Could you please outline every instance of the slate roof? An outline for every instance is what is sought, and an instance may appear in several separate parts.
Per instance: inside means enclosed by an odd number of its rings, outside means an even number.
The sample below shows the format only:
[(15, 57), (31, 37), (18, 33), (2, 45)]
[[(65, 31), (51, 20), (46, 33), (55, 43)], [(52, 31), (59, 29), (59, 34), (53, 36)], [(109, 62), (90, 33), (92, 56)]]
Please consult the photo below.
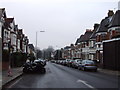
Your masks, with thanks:
[[(0, 17), (1, 19), (3, 12), (4, 14), (5, 9), (6, 8), (0, 8)], [(6, 18), (6, 13), (5, 16)]]
[(22, 29), (18, 29), (20, 30), (18, 31), (20, 35), (23, 34), (23, 30)]
[(102, 20), (96, 32), (96, 33), (103, 32), (107, 32), (108, 31), (108, 27), (111, 22), (112, 19), (114, 15), (114, 12), (110, 10), (109, 9), (108, 16), (103, 19)]
[(14, 19), (15, 18), (6, 18), (5, 21), (9, 23), (12, 23)]
[(79, 39), (78, 37), (75, 43), (76, 46), (78, 42), (79, 44)]
[(64, 49), (69, 49), (70, 47), (71, 46), (68, 46), (64, 47)]
[(91, 34), (92, 36), (93, 31), (86, 31), (83, 37), (82, 38), (81, 42), (84, 42), (89, 41)]
[(102, 19), (102, 20), (99, 27), (98, 28), (96, 32), (98, 33), (99, 32), (107, 32), (108, 30), (108, 28), (107, 28), (110, 22), (110, 21), (109, 17), (104, 18), (106, 19)]
[(95, 24), (94, 27), (94, 29), (92, 35), (91, 34), (90, 39), (96, 39), (96, 35), (95, 37), (96, 33), (96, 32), (99, 26), (99, 24)]
[(10, 26), (10, 22), (11, 24), (14, 19), (15, 18), (13, 18), (7, 18), (5, 19), (4, 28), (6, 29), (11, 28)]
[(77, 39), (75, 45), (76, 45), (81, 42), (84, 42), (89, 41), (91, 34), (92, 36), (93, 31), (86, 31), (85, 34), (80, 36), (81, 37)]
[(85, 35), (81, 35), (79, 39), (78, 37), (75, 43), (75, 45), (76, 45), (82, 41), (83, 40), (83, 36)]
[(108, 25), (109, 28), (112, 27), (120, 26), (120, 10), (116, 11), (116, 12), (113, 16), (113, 17), (109, 26)]
[(84, 35), (81, 35), (79, 39), (79, 42), (78, 43), (82, 42), (84, 39)]
[(15, 25), (15, 30), (18, 30), (18, 25)]
[(28, 44), (29, 48), (33, 50), (34, 52), (34, 48), (33, 44)]

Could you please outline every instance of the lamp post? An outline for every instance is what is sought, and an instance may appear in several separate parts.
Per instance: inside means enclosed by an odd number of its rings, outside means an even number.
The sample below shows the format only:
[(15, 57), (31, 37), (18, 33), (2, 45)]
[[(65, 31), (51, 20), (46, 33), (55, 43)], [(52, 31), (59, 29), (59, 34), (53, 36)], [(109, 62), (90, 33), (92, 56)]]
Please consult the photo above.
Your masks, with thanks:
[(12, 40), (8, 41), (8, 45), (9, 53), (9, 63), (8, 72), (8, 76), (12, 76), (11, 67), (11, 52), (12, 46), (11, 45), (11, 41)]
[(36, 60), (37, 58), (37, 36), (38, 32), (46, 32), (44, 31), (36, 31)]

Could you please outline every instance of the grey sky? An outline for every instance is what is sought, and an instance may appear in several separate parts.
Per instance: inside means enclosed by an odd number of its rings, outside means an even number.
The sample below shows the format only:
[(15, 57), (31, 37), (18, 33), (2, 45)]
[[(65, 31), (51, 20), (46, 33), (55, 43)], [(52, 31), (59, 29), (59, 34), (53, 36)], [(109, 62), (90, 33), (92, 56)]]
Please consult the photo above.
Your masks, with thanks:
[(15, 19), (15, 23), (19, 25), (19, 28), (23, 28), (24, 30), (24, 32), (28, 37), (30, 41), (31, 44), (32, 42), (35, 46), (36, 31), (40, 31), (42, 30), (46, 31), (44, 33), (40, 32), (38, 34), (38, 44), (37, 46), (41, 49), (46, 48), (50, 45), (54, 47), (55, 48), (62, 48), (66, 46), (66, 45), (70, 45), (71, 43), (75, 43), (76, 39), (82, 34), (84, 33), (86, 29), (93, 29), (94, 22), (95, 23), (100, 23), (101, 19), (108, 15), (107, 14), (108, 10), (112, 10), (116, 11), (118, 7), (118, 0), (0, 0), (0, 7), (2, 7), (6, 8), (6, 12), (8, 17), (14, 17)]

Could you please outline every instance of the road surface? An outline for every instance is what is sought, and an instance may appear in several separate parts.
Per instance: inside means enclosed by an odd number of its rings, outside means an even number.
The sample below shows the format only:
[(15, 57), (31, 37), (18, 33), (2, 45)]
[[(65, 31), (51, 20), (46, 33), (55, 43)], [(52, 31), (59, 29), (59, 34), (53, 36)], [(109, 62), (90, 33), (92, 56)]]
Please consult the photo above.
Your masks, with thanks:
[(91, 89), (98, 90), (102, 88), (104, 89), (107, 88), (113, 89), (118, 88), (118, 77), (116, 76), (106, 74), (98, 72), (83, 71), (76, 69), (65, 66), (60, 65), (53, 63), (47, 62), (47, 64), (45, 68), (46, 68), (46, 73), (44, 74), (26, 74), (24, 75), (16, 81), (9, 86), (9, 88), (85, 88), (89, 90)]

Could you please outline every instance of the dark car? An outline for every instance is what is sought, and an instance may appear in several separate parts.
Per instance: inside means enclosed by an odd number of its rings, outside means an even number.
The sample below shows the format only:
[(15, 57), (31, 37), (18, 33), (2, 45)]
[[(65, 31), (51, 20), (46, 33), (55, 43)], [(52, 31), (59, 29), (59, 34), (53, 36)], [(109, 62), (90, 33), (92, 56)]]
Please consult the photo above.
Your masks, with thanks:
[(45, 73), (46, 71), (44, 67), (46, 64), (47, 63), (43, 60), (36, 60), (33, 62), (26, 62), (23, 66), (23, 72), (26, 73)]
[(90, 70), (97, 71), (97, 66), (95, 62), (91, 60), (83, 60), (79, 65), (79, 69), (84, 70), (82, 71)]

